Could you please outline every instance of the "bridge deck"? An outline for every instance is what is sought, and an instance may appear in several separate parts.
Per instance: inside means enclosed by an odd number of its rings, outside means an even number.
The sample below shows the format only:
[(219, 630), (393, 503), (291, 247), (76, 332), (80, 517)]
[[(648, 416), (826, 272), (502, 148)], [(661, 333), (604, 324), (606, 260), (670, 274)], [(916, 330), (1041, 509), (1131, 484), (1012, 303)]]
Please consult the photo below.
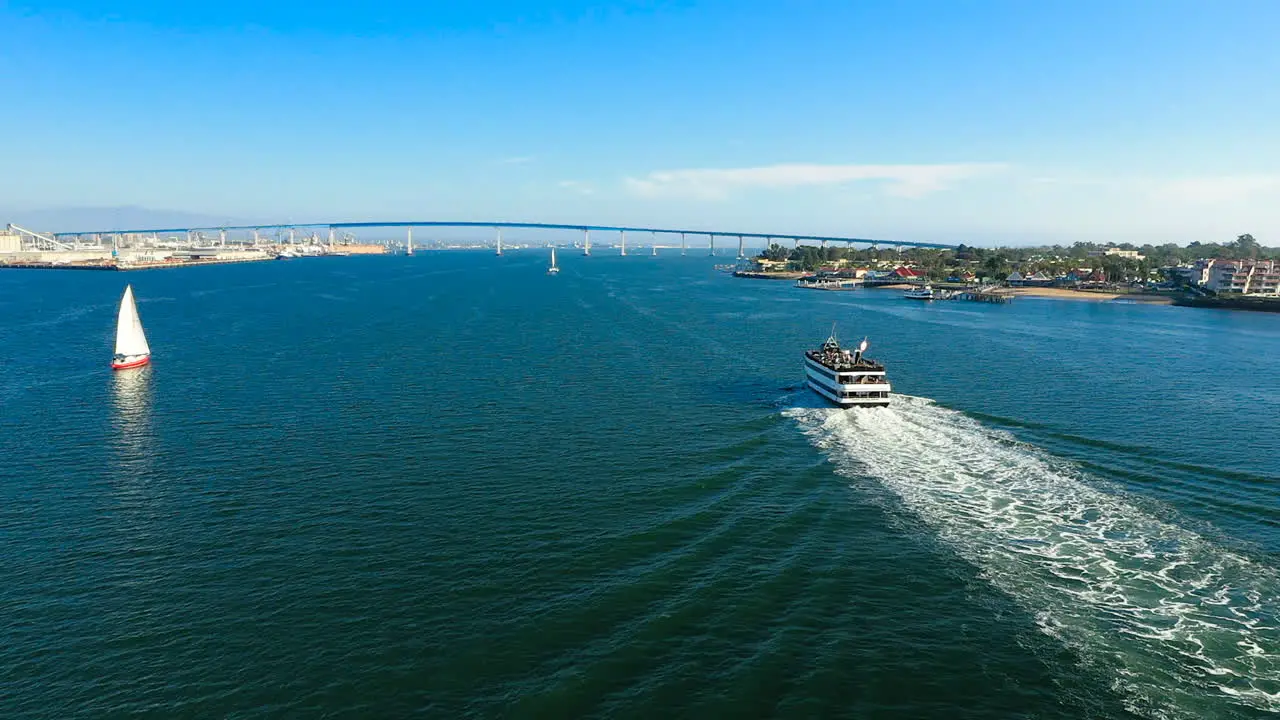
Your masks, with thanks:
[(500, 228), (613, 232), (661, 233), (668, 235), (693, 235), (717, 237), (852, 243), (891, 246), (954, 249), (958, 246), (940, 243), (781, 233), (764, 233), (599, 225), (511, 222), (445, 221), (379, 221), (375, 222), (302, 223), (231, 226), (219, 226), (117, 230), (93, 230), (53, 233), (54, 237), (71, 237), (85, 235), (116, 235), (182, 233), (194, 231), (264, 231), (297, 228), (330, 228), (336, 230), (379, 228), (415, 227)]

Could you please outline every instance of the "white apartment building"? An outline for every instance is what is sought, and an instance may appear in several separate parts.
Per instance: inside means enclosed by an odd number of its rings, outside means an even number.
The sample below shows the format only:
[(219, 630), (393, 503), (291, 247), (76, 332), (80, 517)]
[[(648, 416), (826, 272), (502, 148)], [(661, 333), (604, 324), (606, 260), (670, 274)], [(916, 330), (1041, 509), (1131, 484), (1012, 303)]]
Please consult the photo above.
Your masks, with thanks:
[(1280, 295), (1280, 263), (1270, 260), (1232, 260), (1210, 259), (1197, 261), (1185, 274), (1190, 282), (1201, 285), (1218, 293), (1236, 293), (1250, 295)]

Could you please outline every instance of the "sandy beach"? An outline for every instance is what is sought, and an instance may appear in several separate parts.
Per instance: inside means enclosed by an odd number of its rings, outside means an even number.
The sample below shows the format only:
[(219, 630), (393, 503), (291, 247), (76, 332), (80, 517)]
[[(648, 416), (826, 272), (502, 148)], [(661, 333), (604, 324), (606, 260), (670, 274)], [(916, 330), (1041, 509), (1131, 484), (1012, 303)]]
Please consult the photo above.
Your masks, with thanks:
[(1166, 296), (1137, 294), (1074, 290), (1062, 288), (1036, 287), (1019, 287), (1006, 289), (1002, 291), (1017, 296), (1023, 296), (1088, 301), (1114, 301), (1118, 300), (1154, 304), (1172, 304), (1172, 299)]

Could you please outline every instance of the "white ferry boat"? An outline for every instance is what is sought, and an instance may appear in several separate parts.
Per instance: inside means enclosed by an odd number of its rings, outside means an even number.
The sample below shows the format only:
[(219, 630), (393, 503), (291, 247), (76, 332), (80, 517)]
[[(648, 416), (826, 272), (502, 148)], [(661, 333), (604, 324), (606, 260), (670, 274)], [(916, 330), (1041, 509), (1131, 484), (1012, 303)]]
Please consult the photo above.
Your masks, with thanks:
[(929, 283), (920, 287), (911, 289), (904, 292), (903, 298), (917, 300), (948, 300), (956, 297), (956, 293), (950, 290), (944, 289), (935, 289)]
[(935, 292), (931, 285), (927, 284), (920, 287), (910, 289), (904, 292), (903, 297), (907, 299), (928, 300), (933, 300), (935, 297)]
[(865, 338), (856, 349), (852, 351), (841, 348), (833, 332), (819, 350), (806, 350), (804, 363), (807, 383), (812, 390), (829, 401), (841, 407), (883, 407), (888, 405), (891, 388), (883, 365), (862, 356), (869, 344)]

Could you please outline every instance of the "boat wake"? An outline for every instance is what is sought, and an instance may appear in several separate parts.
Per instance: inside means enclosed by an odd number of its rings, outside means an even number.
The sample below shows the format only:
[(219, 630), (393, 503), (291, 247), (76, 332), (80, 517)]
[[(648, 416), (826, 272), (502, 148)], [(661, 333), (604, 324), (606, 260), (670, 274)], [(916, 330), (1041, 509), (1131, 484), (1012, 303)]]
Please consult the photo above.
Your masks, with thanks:
[(1162, 718), (1232, 717), (1253, 710), (1280, 711), (1280, 572), (1162, 520), (1120, 497), (1094, 488), (1075, 467), (965, 416), (922, 399), (894, 395), (894, 405), (882, 410), (797, 408), (786, 411), (846, 477), (872, 477), (885, 486), (987, 580), (1034, 615), (1041, 629), (1074, 649), (1083, 662), (1106, 673), (1131, 711)]

